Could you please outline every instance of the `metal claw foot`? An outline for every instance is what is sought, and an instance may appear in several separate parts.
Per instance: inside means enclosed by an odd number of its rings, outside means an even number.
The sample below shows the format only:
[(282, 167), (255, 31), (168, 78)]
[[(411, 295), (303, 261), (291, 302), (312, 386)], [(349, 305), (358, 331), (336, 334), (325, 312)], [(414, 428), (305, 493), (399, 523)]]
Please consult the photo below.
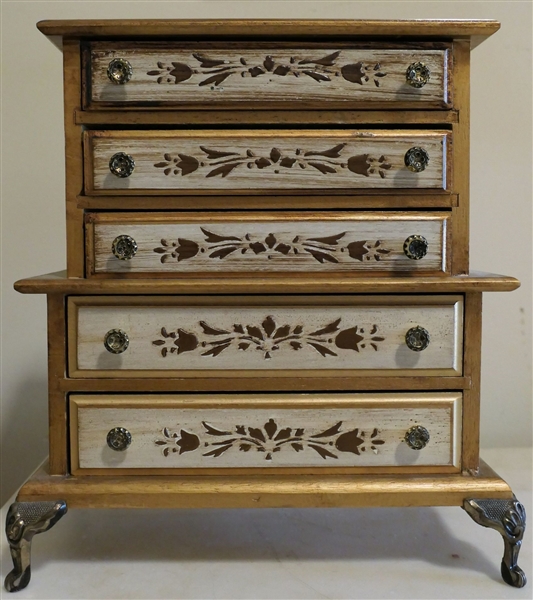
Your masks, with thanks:
[(473, 520), (482, 526), (495, 529), (502, 535), (504, 542), (504, 553), (501, 565), (501, 576), (507, 584), (520, 588), (526, 585), (527, 579), (521, 568), (517, 565), (518, 557), (526, 525), (526, 515), (524, 507), (514, 497), (510, 499), (468, 499), (464, 501), (463, 507)]
[(13, 570), (8, 574), (5, 580), (5, 587), (8, 592), (15, 592), (27, 587), (31, 577), (31, 544), (34, 534), (45, 532), (55, 525), (67, 511), (66, 502), (59, 500), (57, 501), (23, 502), (16, 502), (11, 505), (6, 518), (6, 533), (9, 544), (14, 566)]

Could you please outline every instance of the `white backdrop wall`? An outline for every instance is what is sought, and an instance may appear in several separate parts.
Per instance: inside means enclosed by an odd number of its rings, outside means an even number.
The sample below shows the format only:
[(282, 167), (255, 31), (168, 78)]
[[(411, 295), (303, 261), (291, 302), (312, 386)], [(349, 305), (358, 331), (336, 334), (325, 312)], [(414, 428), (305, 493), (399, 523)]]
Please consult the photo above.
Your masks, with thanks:
[(14, 280), (65, 268), (65, 244), (62, 79), (62, 55), (34, 26), (41, 19), (143, 18), (492, 18), (502, 22), (502, 30), (475, 50), (472, 57), (471, 268), (516, 276), (523, 284), (517, 292), (484, 295), (481, 447), (524, 446), (531, 445), (531, 368), (532, 148), (531, 143), (532, 3), (506, 0), (486, 2), (468, 1), (303, 1), (275, 0), (159, 2), (71, 1), (2, 2), (2, 11), (2, 325), (2, 394), (1, 398), (2, 456), (2, 504), (47, 455), (46, 313), (44, 296), (21, 296), (12, 290)]

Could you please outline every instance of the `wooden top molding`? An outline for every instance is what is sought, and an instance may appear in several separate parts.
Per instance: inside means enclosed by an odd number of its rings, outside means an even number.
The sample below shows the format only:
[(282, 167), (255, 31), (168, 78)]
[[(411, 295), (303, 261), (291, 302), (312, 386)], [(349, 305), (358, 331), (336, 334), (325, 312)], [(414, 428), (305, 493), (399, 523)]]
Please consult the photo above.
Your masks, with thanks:
[(278, 276), (257, 276), (252, 279), (232, 277), (187, 278), (165, 279), (96, 279), (66, 278), (66, 270), (17, 281), (14, 286), (18, 292), (32, 294), (40, 293), (53, 294), (118, 294), (122, 295), (139, 294), (284, 294), (342, 293), (449, 293), (503, 291), (512, 291), (520, 287), (520, 282), (512, 277), (472, 271), (469, 275), (453, 276), (394, 276), (390, 277), (333, 275), (327, 274), (317, 274), (287, 278)]
[(498, 30), (500, 25), (497, 21), (491, 20), (321, 20), (294, 20), (270, 19), (264, 20), (216, 19), (183, 20), (179, 19), (163, 20), (54, 20), (40, 21), (36, 26), (45, 35), (75, 38), (88, 37), (92, 38), (117, 37), (189, 37), (193, 36), (218, 37), (281, 37), (300, 38), (321, 36), (330, 37), (358, 38), (385, 37), (432, 37), (442, 39), (472, 39), (475, 46)]

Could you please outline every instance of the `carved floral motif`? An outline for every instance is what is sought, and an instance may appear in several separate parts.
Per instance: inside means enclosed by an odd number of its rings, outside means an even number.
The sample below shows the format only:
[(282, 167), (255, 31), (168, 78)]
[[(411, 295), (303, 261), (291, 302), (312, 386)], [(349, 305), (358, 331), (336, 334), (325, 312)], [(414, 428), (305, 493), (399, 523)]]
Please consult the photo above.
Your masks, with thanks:
[(212, 326), (203, 321), (199, 322), (203, 334), (192, 332), (179, 328), (175, 331), (168, 331), (164, 326), (161, 330), (161, 337), (151, 342), (159, 348), (163, 357), (172, 354), (180, 355), (186, 352), (199, 351), (201, 356), (216, 356), (231, 347), (240, 351), (257, 350), (263, 353), (264, 359), (271, 359), (272, 353), (284, 348), (297, 351), (310, 346), (322, 356), (338, 356), (338, 350), (352, 350), (358, 353), (368, 345), (377, 351), (379, 342), (385, 341), (383, 337), (377, 335), (378, 327), (374, 324), (367, 334), (363, 327), (355, 326), (340, 331), (340, 318), (312, 332), (306, 332), (303, 325), (292, 325), (286, 324), (278, 326), (274, 318), (268, 315), (260, 325), (252, 325), (234, 324), (232, 329), (220, 329)]
[(332, 82), (335, 77), (341, 77), (350, 82), (361, 86), (372, 80), (375, 86), (379, 88), (381, 79), (388, 74), (383, 72), (379, 63), (372, 65), (361, 62), (352, 63), (339, 67), (336, 62), (342, 51), (337, 51), (318, 59), (300, 58), (291, 55), (287, 61), (279, 60), (271, 55), (265, 56), (264, 60), (258, 64), (249, 64), (245, 58), (241, 57), (237, 60), (233, 59), (213, 58), (201, 53), (192, 53), (192, 57), (197, 62), (192, 65), (180, 62), (165, 63), (161, 61), (157, 61), (157, 69), (148, 71), (147, 75), (157, 77), (157, 84), (179, 84), (190, 79), (194, 74), (205, 78), (198, 82), (199, 87), (210, 86), (213, 90), (231, 76), (236, 75), (255, 78), (265, 75), (273, 75), (281, 77), (292, 76), (298, 78), (303, 74), (318, 83)]
[(325, 175), (338, 173), (340, 169), (346, 168), (353, 173), (367, 177), (375, 175), (385, 178), (392, 165), (383, 154), (377, 159), (368, 154), (355, 155), (343, 160), (341, 155), (347, 143), (341, 143), (331, 148), (323, 151), (307, 151), (297, 148), (292, 152), (286, 152), (274, 147), (268, 152), (260, 156), (248, 148), (245, 152), (235, 152), (198, 146), (205, 156), (197, 157), (180, 153), (163, 153), (164, 160), (154, 164), (154, 168), (161, 169), (166, 176), (173, 175), (185, 176), (195, 172), (204, 167), (208, 169), (205, 178), (220, 176), (224, 179), (238, 167), (245, 165), (249, 169), (270, 169), (276, 174), (297, 167), (303, 170), (310, 167)]
[[(182, 454), (195, 451), (201, 446), (205, 451), (202, 456), (216, 458), (233, 448), (243, 452), (257, 451), (265, 454), (265, 459), (271, 461), (274, 454), (286, 448), (290, 448), (297, 453), (310, 449), (319, 454), (324, 460), (328, 458), (337, 459), (340, 453), (351, 453), (358, 456), (369, 449), (377, 455), (379, 446), (385, 443), (379, 436), (379, 431), (376, 427), (370, 434), (357, 428), (344, 430), (342, 421), (318, 433), (308, 433), (304, 427), (282, 427), (272, 418), (262, 427), (249, 427), (238, 425), (228, 430), (220, 429), (206, 422), (201, 422), (205, 430), (198, 435), (184, 429), (172, 432), (166, 427), (162, 430), (163, 438), (155, 440), (155, 445), (160, 447), (164, 456), (168, 456), (172, 453)], [(215, 437), (217, 441), (210, 439)]]
[(372, 242), (361, 240), (343, 244), (339, 243), (341, 239), (345, 237), (347, 232), (342, 232), (338, 234), (324, 237), (308, 238), (297, 235), (288, 237), (291, 239), (281, 239), (280, 234), (269, 233), (268, 235), (259, 237), (248, 234), (239, 237), (219, 235), (200, 226), (204, 239), (196, 241), (184, 238), (173, 240), (161, 239), (161, 245), (153, 249), (154, 253), (161, 254), (161, 264), (174, 260), (178, 262), (191, 259), (205, 253), (209, 258), (221, 260), (237, 252), (242, 256), (252, 257), (259, 255), (265, 255), (270, 259), (277, 255), (285, 256), (310, 255), (320, 263), (328, 262), (333, 263), (340, 262), (335, 254), (347, 252), (350, 257), (361, 262), (371, 260), (380, 261), (384, 255), (390, 254), (391, 250), (382, 247), (382, 241)]

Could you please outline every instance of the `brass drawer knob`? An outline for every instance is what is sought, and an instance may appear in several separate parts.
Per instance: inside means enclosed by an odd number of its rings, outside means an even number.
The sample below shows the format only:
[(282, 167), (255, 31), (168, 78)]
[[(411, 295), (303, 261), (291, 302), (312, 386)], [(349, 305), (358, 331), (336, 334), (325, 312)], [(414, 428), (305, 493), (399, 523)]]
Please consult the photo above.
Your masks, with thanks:
[(428, 443), (430, 439), (430, 435), (428, 431), (425, 427), (421, 426), (412, 426), (406, 433), (404, 438), (406, 442), (409, 447), (415, 450), (420, 450), (424, 448)]
[(124, 451), (131, 445), (132, 439), (131, 433), (126, 429), (122, 427), (116, 427), (109, 431), (107, 435), (107, 444), (112, 450), (119, 451)]
[(135, 168), (135, 162), (133, 157), (123, 152), (119, 152), (112, 156), (109, 162), (109, 169), (112, 174), (120, 178), (126, 178), (130, 176), (133, 172)]
[(415, 88), (421, 88), (427, 84), (430, 78), (430, 70), (424, 63), (418, 62), (410, 64), (406, 71), (406, 80), (408, 84)]
[(428, 249), (428, 244), (427, 239), (422, 236), (418, 235), (412, 235), (407, 238), (404, 243), (403, 248), (404, 254), (410, 259), (415, 260), (419, 260), (426, 256)]
[(104, 345), (107, 351), (114, 354), (119, 354), (124, 352), (128, 348), (129, 344), (129, 339), (127, 334), (123, 331), (119, 329), (112, 329), (105, 334), (104, 341)]
[(420, 147), (413, 147), (408, 150), (405, 155), (405, 166), (410, 170), (414, 172), (421, 172), (425, 170), (429, 163), (429, 156), (428, 152), (424, 149)]
[(133, 258), (137, 252), (138, 248), (136, 241), (131, 236), (125, 235), (121, 235), (116, 237), (112, 243), (112, 252), (115, 257), (120, 260), (129, 260)]
[(422, 351), (427, 348), (430, 342), (430, 337), (428, 331), (424, 328), (420, 326), (416, 326), (416, 327), (409, 329), (405, 336), (405, 340), (408, 347), (412, 350), (418, 352)]
[(121, 58), (117, 58), (110, 61), (107, 71), (107, 75), (110, 81), (115, 84), (121, 85), (126, 83), (132, 78), (133, 73), (132, 65), (126, 60)]

